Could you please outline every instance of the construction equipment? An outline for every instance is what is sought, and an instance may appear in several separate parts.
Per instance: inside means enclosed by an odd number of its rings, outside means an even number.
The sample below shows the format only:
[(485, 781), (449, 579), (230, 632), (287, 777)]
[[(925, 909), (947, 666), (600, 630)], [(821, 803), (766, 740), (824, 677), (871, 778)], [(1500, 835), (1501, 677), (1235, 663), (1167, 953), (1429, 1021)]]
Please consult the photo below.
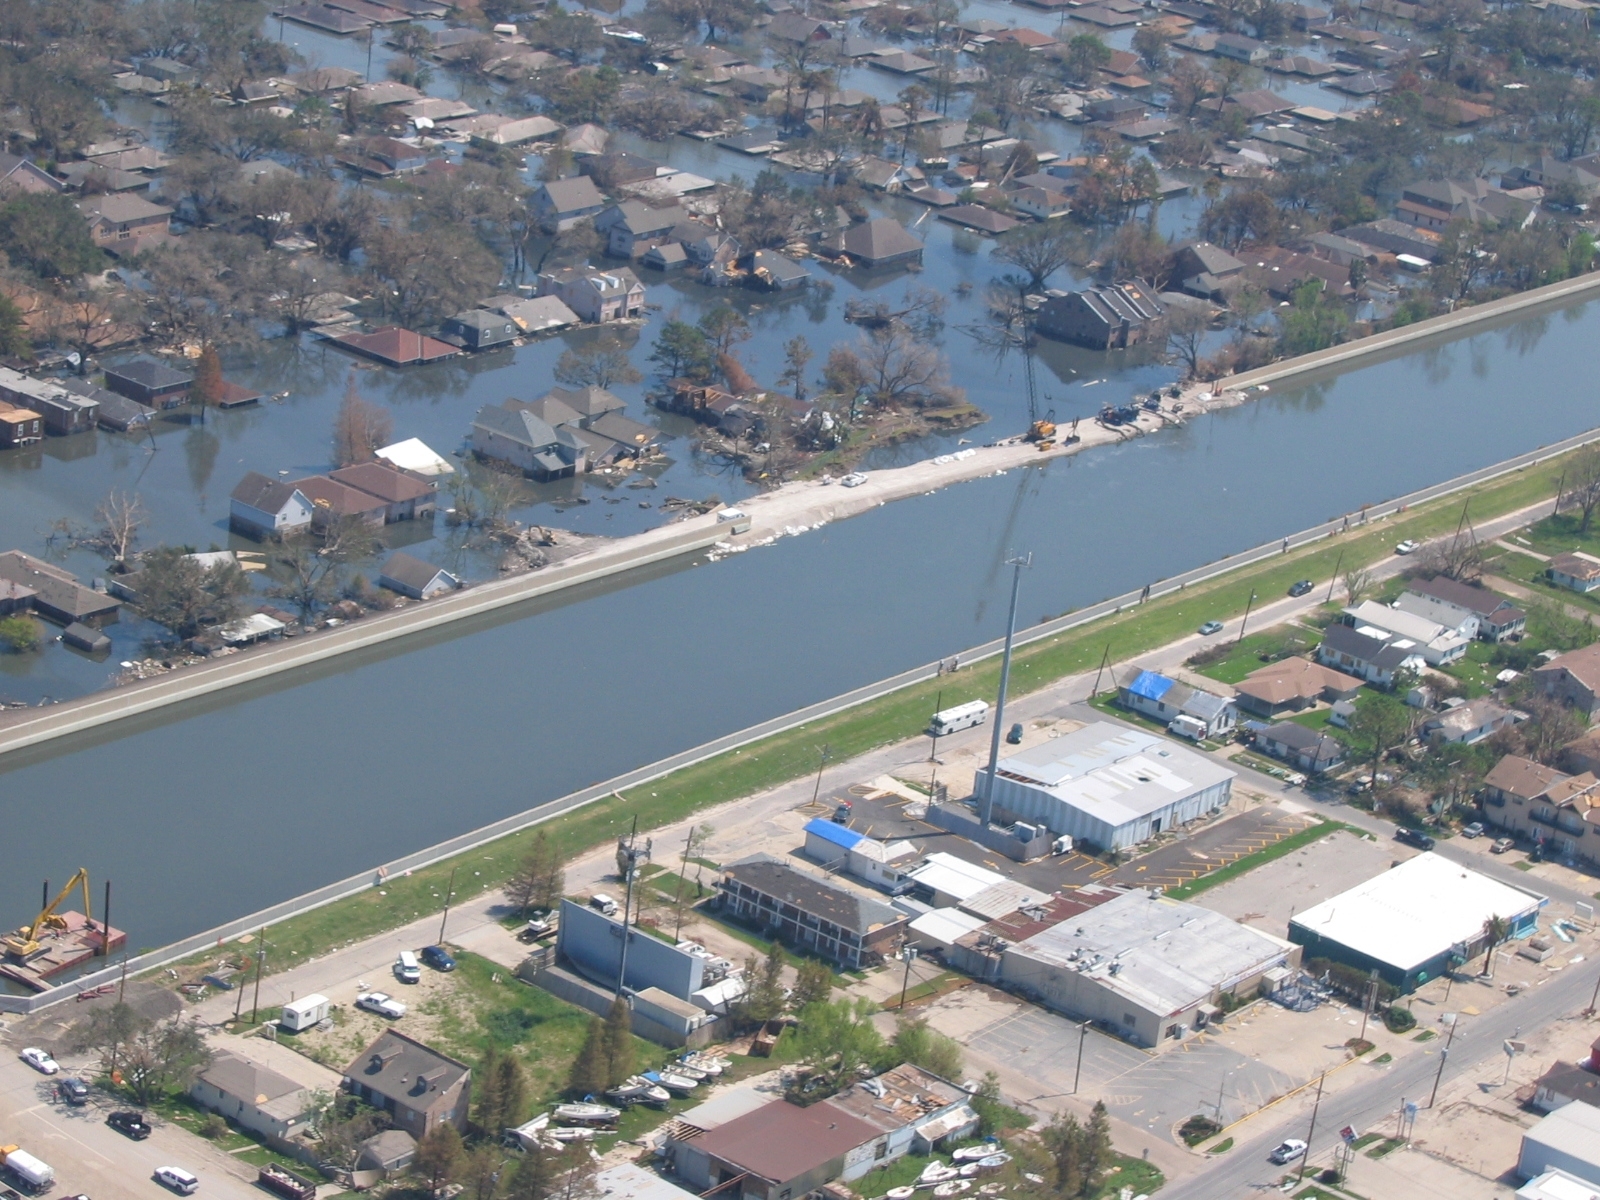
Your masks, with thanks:
[(1054, 410), (1052, 409), (1043, 416), (1033, 419), (1024, 437), (1025, 441), (1038, 444), (1041, 450), (1049, 449), (1055, 444), (1057, 428), (1054, 418)]
[(81, 886), (84, 916), (92, 922), (92, 912), (87, 868), (79, 868), (66, 885), (41, 911), (32, 923), (0, 939), (0, 946), (6, 954), (20, 960), (25, 960), (38, 954), (43, 947), (39, 936), (47, 931), (66, 932), (69, 928), (68, 922), (55, 912), (73, 890)]

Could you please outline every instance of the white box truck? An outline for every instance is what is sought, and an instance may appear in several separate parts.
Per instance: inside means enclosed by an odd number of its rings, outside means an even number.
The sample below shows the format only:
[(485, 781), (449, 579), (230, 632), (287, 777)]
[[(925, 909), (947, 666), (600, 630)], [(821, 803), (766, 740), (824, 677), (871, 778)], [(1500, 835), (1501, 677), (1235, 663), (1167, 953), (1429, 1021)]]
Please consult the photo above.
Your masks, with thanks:
[(49, 1165), (15, 1145), (0, 1147), (0, 1164), (29, 1191), (39, 1192), (49, 1188), (55, 1181), (54, 1171)]
[(288, 1002), (283, 1006), (279, 1021), (280, 1027), (290, 1032), (299, 1032), (317, 1025), (329, 1016), (330, 1000), (322, 994), (313, 994), (302, 998)]
[(988, 703), (979, 699), (934, 714), (927, 731), (928, 736), (941, 737), (962, 730), (974, 727), (985, 722), (989, 709)]

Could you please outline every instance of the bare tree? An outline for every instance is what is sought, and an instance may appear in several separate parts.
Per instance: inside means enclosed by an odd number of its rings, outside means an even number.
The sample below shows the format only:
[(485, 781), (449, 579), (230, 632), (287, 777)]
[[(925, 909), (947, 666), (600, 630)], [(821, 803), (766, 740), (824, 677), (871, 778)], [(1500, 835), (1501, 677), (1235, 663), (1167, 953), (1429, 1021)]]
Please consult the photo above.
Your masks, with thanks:
[(148, 515), (137, 493), (123, 492), (113, 488), (96, 509), (95, 517), (102, 524), (95, 540), (102, 552), (115, 564), (125, 564), (142, 526)]
[(1036, 291), (1043, 288), (1048, 277), (1071, 263), (1072, 231), (1061, 221), (1034, 224), (1002, 240), (992, 253), (994, 258), (1017, 267), (1027, 274), (1026, 286)]
[(608, 332), (582, 346), (566, 350), (559, 359), (553, 373), (557, 381), (575, 387), (592, 386), (606, 390), (615, 384), (631, 384), (639, 382), (643, 378), (642, 374), (631, 362), (628, 350), (616, 336)]
[(1580, 532), (1585, 533), (1589, 530), (1594, 513), (1600, 508), (1600, 446), (1590, 446), (1575, 455), (1566, 473), (1567, 485), (1564, 497), (1565, 502), (1577, 508), (1581, 512)]
[(1353, 606), (1359, 604), (1362, 598), (1371, 590), (1374, 581), (1369, 570), (1359, 567), (1353, 567), (1343, 572), (1343, 585), (1347, 595), (1347, 603)]
[(1175, 305), (1169, 312), (1167, 324), (1167, 348), (1186, 368), (1187, 377), (1192, 379), (1198, 377), (1204, 339), (1209, 328), (1209, 315), (1198, 305)]
[(353, 372), (349, 379), (343, 400), (335, 418), (333, 433), (333, 457), (339, 467), (370, 461), (375, 457), (375, 451), (385, 445), (393, 436), (393, 421), (387, 410), (361, 398)]

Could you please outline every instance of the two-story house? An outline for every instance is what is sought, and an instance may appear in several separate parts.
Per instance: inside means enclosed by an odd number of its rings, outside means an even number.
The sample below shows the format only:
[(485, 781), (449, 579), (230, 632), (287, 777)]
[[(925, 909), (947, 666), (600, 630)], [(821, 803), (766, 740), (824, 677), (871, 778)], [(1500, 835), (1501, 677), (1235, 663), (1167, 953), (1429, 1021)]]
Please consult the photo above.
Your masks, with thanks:
[(595, 228), (606, 240), (606, 253), (611, 256), (630, 260), (640, 257), (649, 249), (670, 238), (674, 229), (690, 221), (689, 215), (678, 203), (656, 208), (640, 200), (629, 200), (608, 209), (595, 219)]
[(236, 531), (257, 538), (278, 537), (311, 526), (314, 510), (312, 500), (294, 484), (274, 479), (253, 471), (247, 474), (230, 496), (230, 526)]
[(1570, 705), (1592, 718), (1600, 704), (1600, 643), (1562, 654), (1534, 672), (1535, 683), (1545, 696)]
[(1427, 580), (1413, 580), (1394, 603), (1394, 607), (1454, 629), (1463, 636), (1497, 643), (1520, 637), (1525, 630), (1527, 615), (1510, 600), (1484, 587), (1470, 585), (1443, 576)]
[(1581, 858), (1591, 863), (1600, 862), (1600, 779), (1587, 772), (1572, 776), (1517, 755), (1507, 755), (1486, 775), (1480, 794), (1487, 822), (1539, 844), (1548, 854)]
[(541, 273), (538, 277), (538, 296), (554, 295), (587, 322), (600, 323), (639, 316), (644, 308), (645, 288), (631, 269), (626, 267), (604, 270), (586, 266), (581, 266)]
[(88, 223), (91, 239), (100, 248), (120, 257), (130, 257), (166, 243), (170, 237), (170, 219), (174, 210), (128, 192), (100, 194), (78, 202), (77, 207)]
[(420, 1140), (445, 1123), (466, 1129), (471, 1086), (471, 1069), (465, 1064), (447, 1056), (394, 1029), (386, 1030), (344, 1070), (344, 1087), (365, 1102), (388, 1113), (396, 1127)]
[(472, 450), (483, 459), (507, 463), (540, 482), (570, 477), (587, 469), (587, 447), (574, 431), (564, 426), (553, 426), (529, 407), (514, 400), (500, 405), (485, 405), (474, 418), (469, 436)]
[(1381, 687), (1392, 687), (1397, 673), (1404, 671), (1420, 674), (1426, 665), (1421, 646), (1409, 639), (1392, 637), (1384, 631), (1368, 626), (1353, 627), (1341, 623), (1328, 627), (1316, 651), (1317, 660), (1324, 665)]
[(1082, 291), (1048, 297), (1038, 312), (1037, 325), (1040, 332), (1054, 338), (1100, 350), (1127, 347), (1164, 333), (1165, 310), (1148, 287), (1135, 279), (1123, 283), (1093, 286)]
[(588, 176), (580, 176), (543, 182), (532, 193), (530, 203), (542, 224), (558, 231), (570, 229), (580, 221), (600, 214), (606, 207), (605, 197)]
[(724, 911), (783, 940), (854, 969), (877, 964), (892, 950), (909, 919), (899, 911), (761, 853), (725, 867), (718, 886)]

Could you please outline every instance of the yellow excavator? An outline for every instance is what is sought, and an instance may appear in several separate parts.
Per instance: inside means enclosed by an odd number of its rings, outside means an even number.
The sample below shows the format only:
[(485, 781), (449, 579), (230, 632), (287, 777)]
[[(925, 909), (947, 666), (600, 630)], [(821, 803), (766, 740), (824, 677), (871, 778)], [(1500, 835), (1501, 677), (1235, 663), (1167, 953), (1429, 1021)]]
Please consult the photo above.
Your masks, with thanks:
[(0, 938), (0, 946), (6, 954), (23, 961), (37, 954), (42, 948), (39, 935), (49, 930), (64, 931), (68, 928), (67, 922), (56, 911), (76, 887), (81, 887), (85, 917), (92, 920), (92, 914), (88, 873), (86, 868), (79, 868), (66, 885), (42, 910), (31, 924)]

